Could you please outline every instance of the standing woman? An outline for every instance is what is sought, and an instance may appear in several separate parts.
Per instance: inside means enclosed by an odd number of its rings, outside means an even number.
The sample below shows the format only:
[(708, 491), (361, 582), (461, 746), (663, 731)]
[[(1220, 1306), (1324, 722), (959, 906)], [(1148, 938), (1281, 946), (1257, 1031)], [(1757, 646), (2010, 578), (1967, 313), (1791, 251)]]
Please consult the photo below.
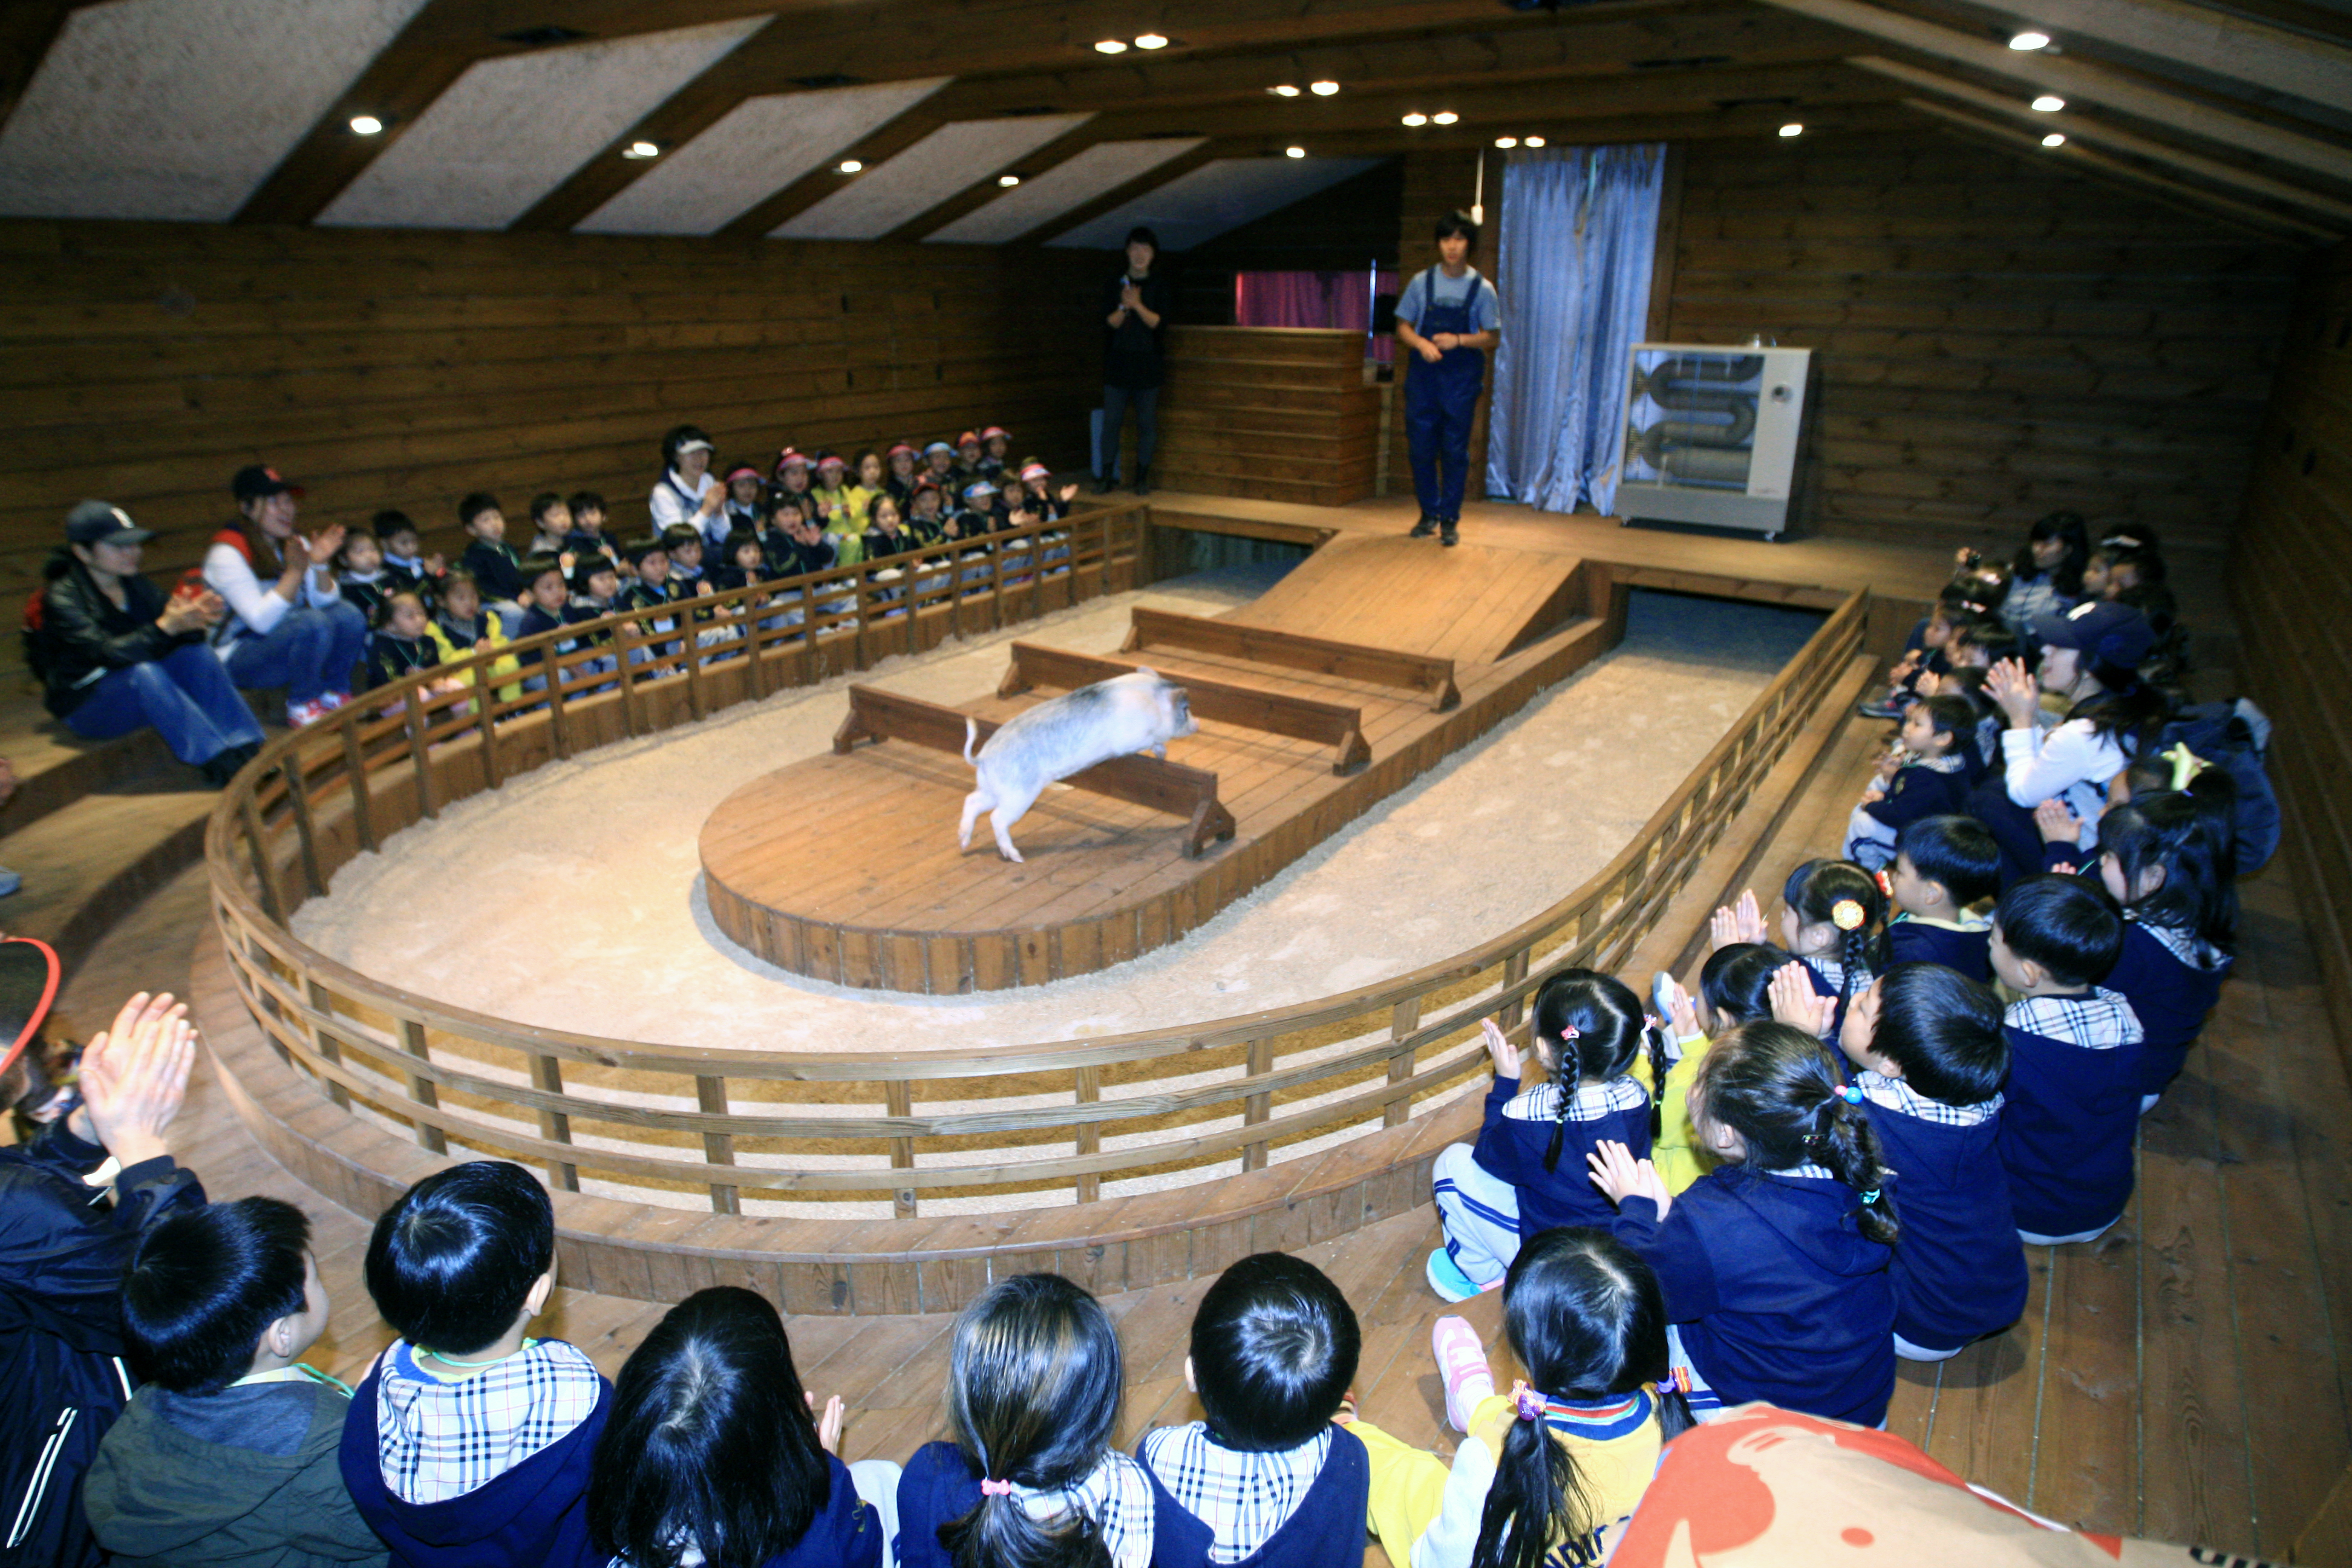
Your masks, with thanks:
[(707, 537), (723, 538), (729, 528), (722, 512), (728, 491), (709, 472), (713, 446), (708, 435), (693, 425), (680, 425), (666, 434), (662, 443), (663, 473), (649, 494), (649, 507), (655, 532), (680, 524), (693, 525)]
[(1137, 416), (1138, 445), (1132, 488), (1138, 496), (1150, 493), (1149, 468), (1156, 446), (1156, 404), (1164, 375), (1164, 327), (1171, 297), (1165, 279), (1151, 272), (1159, 246), (1153, 230), (1139, 226), (1126, 237), (1126, 269), (1103, 290), (1106, 332), (1104, 412), (1095, 494), (1109, 493), (1118, 484), (1120, 439), (1127, 409), (1131, 404)]
[(1444, 546), (1458, 544), (1458, 522), (1466, 484), (1470, 439), (1476, 404), (1483, 387), (1486, 352), (1499, 342), (1499, 303), (1495, 289), (1468, 265), (1480, 228), (1468, 215), (1458, 211), (1438, 221), (1434, 232), (1441, 261), (1416, 277), (1403, 293), (1396, 311), (1395, 338), (1420, 361), (1410, 365), (1404, 392), (1410, 461), (1421, 513), (1411, 535), (1421, 539), (1440, 531)]

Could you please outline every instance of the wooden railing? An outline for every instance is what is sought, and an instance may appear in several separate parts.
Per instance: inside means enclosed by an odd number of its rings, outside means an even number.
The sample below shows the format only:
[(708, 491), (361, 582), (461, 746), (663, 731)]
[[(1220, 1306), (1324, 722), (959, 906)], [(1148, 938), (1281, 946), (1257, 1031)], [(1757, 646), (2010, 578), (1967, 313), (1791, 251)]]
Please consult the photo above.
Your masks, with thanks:
[[(663, 1046), (530, 1027), (444, 1004), (335, 963), (290, 934), (286, 918), (353, 855), (451, 802), (604, 740), (656, 731), (864, 660), (875, 639), (919, 647), (951, 625), (991, 626), (1125, 585), (1140, 531), (1130, 507), (1035, 529), (1029, 556), (996, 554), (969, 584), (908, 557), (802, 581), (799, 624), (781, 626), (772, 584), (681, 605), (714, 618), (650, 634), (624, 616), (564, 629), (565, 637), (610, 633), (614, 642), (557, 657), (551, 634), (516, 646), (554, 660), (554, 689), (468, 705), (483, 692), (428, 693), (427, 676), (482, 668), (475, 658), (383, 689), (331, 719), (270, 742), (225, 794), (207, 827), (212, 905), (241, 996), (280, 1055), (316, 1079), (330, 1099), (404, 1125), (425, 1149), (484, 1151), (543, 1164), (557, 1186), (578, 1190), (583, 1171), (641, 1195), (705, 1189), (717, 1213), (738, 1214), (745, 1193), (766, 1198), (888, 1198), (900, 1216), (915, 1214), (919, 1194), (1065, 1191), (1085, 1203), (1126, 1173), (1229, 1161), (1257, 1170), (1279, 1145), (1370, 1122), (1402, 1125), (1419, 1100), (1457, 1085), (1484, 1059), (1475, 1028), (1488, 1016), (1518, 1031), (1530, 993), (1559, 966), (1615, 967), (1631, 952), (1862, 645), (1867, 593), (1848, 597), (1609, 866), (1562, 901), (1517, 927), (1424, 968), (1332, 997), (1166, 1030), (1029, 1046), (835, 1054)], [(924, 1114), (918, 1101), (1013, 1099), (1060, 1101)], [(1042, 536), (1059, 533), (1068, 559), (1045, 562)], [(1147, 1131), (1156, 1135), (1108, 1149), (1104, 1140)]]

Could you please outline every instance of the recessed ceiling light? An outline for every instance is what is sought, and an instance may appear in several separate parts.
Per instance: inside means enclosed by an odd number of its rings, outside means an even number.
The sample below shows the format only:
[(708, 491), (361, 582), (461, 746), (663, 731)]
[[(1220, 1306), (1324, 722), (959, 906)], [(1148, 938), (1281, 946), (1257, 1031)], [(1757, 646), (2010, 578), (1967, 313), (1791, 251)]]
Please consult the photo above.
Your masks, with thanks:
[(1116, 55), (1126, 51), (1129, 46), (1123, 39), (1108, 38), (1097, 42), (1093, 47), (1097, 51), (1108, 55)]
[(1797, 122), (1791, 122), (1781, 125), (1777, 132), (1780, 138), (1789, 139), (1801, 135), (1804, 129), (1803, 124)]
[(2065, 109), (2065, 100), (2060, 96), (2044, 94), (2036, 98), (2032, 102), (2031, 107), (2035, 110), (2042, 112), (2054, 112)]
[(1522, 139), (1522, 145), (1531, 149), (1538, 149), (1546, 146), (1546, 139), (1539, 135), (1529, 135)]
[(2041, 144), (2046, 148), (2054, 148), (2063, 145), (2067, 139), (2063, 133), (2052, 132), (2042, 137)]
[(383, 128), (383, 122), (376, 116), (362, 114), (352, 118), (349, 122), (350, 130), (358, 135), (370, 136), (379, 133)]
[(1432, 122), (1438, 125), (1451, 125), (1457, 122), (1459, 117), (1454, 111), (1446, 110), (1435, 113), (1431, 116)]
[(1166, 37), (1153, 33), (1148, 33), (1136, 37), (1133, 41), (1137, 48), (1147, 50), (1154, 50), (1167, 47), (1169, 40)]
[(1402, 124), (1410, 127), (1418, 127), (1427, 123), (1428, 118), (1425, 114), (1416, 111), (1404, 114), (1402, 118)]
[(1517, 146), (1517, 138), (1509, 136), (1502, 136), (1495, 139), (1494, 145), (1499, 149), (1510, 149)]
[(1340, 86), (1336, 80), (1317, 80), (1309, 84), (1309, 91), (1318, 96), (1328, 97), (1335, 95), (1340, 90)]
[(1304, 159), (1307, 154), (1303, 147), (1293, 145), (1286, 148), (1285, 153), (1287, 158), (1296, 159)]
[(860, 172), (864, 166), (861, 161), (855, 159), (845, 159), (837, 164), (837, 172), (845, 174), (854, 174)]
[(2049, 36), (2039, 31), (2026, 30), (2013, 35), (2008, 41), (2008, 46), (2011, 49), (2022, 52), (2035, 51), (2047, 47), (2053, 42)]
[(660, 149), (656, 143), (642, 140), (632, 142), (625, 151), (624, 157), (635, 160), (643, 160), (654, 158), (659, 154)]
[(999, 177), (997, 182), (1000, 186), (1008, 188), (1018, 185), (1021, 182), (1021, 176), (1014, 174), (1006, 174)]
[(1295, 98), (1300, 95), (1301, 89), (1294, 84), (1286, 83), (1271, 87), (1267, 89), (1273, 95), (1285, 98)]

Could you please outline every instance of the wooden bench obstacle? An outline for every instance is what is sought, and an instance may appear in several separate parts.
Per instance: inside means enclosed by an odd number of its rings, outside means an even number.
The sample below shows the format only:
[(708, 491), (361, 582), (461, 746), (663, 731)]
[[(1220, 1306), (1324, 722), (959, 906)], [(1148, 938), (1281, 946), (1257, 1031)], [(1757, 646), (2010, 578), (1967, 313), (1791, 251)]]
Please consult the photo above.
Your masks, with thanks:
[(1317, 637), (1292, 632), (1136, 606), (1121, 652), (1133, 652), (1159, 645), (1243, 659), (1278, 668), (1306, 670), (1350, 680), (1431, 692), (1433, 712), (1445, 712), (1461, 701), (1453, 659)]
[[(1182, 673), (1166, 677), (1185, 689), (1194, 718), (1333, 745), (1332, 773), (1345, 775), (1369, 763), (1371, 752), (1363, 734), (1361, 707), (1317, 700)], [(1043, 686), (1068, 690), (1134, 672), (1139, 667), (1133, 662), (1070, 652), (1018, 641), (1012, 645), (1012, 661), (996, 694), (1007, 699)]]

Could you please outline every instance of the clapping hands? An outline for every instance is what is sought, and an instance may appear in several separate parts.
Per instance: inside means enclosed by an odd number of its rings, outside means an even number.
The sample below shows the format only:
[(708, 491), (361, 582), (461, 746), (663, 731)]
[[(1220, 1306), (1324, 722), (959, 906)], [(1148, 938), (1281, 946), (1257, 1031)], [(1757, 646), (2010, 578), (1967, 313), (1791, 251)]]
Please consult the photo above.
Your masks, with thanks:
[(1996, 662), (1988, 670), (1985, 681), (1986, 693), (2005, 716), (2011, 728), (2031, 729), (2039, 708), (2039, 685), (2021, 659), (2011, 658)]
[(126, 1001), (110, 1028), (93, 1037), (81, 1056), (80, 1084), (84, 1103), (75, 1121), (87, 1122), (88, 1134), (127, 1167), (170, 1152), (163, 1135), (184, 1101), (194, 1058), (195, 1031), (186, 1019), (186, 1005), (165, 994), (139, 993)]
[(1718, 907), (1710, 920), (1710, 944), (1713, 951), (1738, 943), (1760, 943), (1769, 941), (1757, 896), (1752, 889), (1744, 890), (1736, 905)]
[(1524, 1064), (1523, 1053), (1512, 1044), (1492, 1017), (1481, 1020), (1482, 1042), (1487, 1050), (1496, 1076), (1499, 1079), (1518, 1079), (1522, 1075)]
[(1791, 962), (1774, 972), (1768, 991), (1773, 1020), (1795, 1026), (1816, 1037), (1825, 1037), (1837, 1013), (1837, 997), (1819, 995), (1803, 963)]
[(1631, 1197), (1647, 1198), (1655, 1207), (1658, 1220), (1663, 1222), (1671, 1207), (1672, 1195), (1652, 1160), (1635, 1158), (1624, 1142), (1604, 1139), (1588, 1155), (1588, 1166), (1594, 1184), (1620, 1208)]

